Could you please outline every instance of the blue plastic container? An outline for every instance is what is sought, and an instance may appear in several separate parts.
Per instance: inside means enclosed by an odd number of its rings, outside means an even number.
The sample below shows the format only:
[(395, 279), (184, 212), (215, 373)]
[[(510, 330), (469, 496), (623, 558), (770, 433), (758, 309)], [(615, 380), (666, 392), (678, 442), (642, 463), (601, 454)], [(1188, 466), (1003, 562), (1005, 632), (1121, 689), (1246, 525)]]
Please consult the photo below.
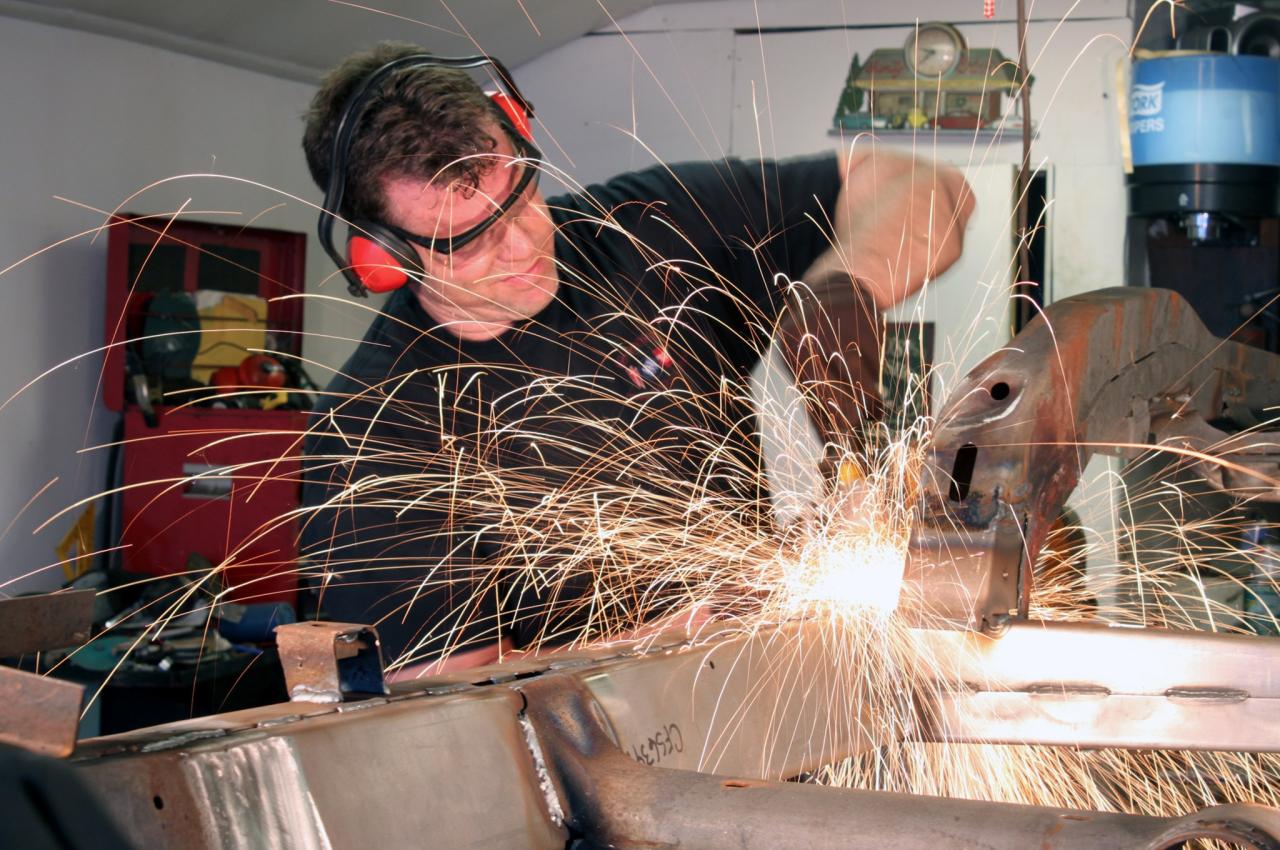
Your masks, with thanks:
[(1133, 65), (1129, 117), (1134, 167), (1201, 164), (1280, 166), (1280, 60), (1257, 56), (1193, 54), (1142, 60)]

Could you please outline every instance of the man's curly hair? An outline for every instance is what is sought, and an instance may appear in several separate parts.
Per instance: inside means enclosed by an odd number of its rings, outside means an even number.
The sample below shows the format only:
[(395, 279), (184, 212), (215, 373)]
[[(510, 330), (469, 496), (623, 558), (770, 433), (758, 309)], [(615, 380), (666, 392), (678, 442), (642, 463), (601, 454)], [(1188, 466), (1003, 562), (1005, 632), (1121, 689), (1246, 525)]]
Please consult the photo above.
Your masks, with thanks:
[[(348, 219), (384, 220), (385, 214), (382, 187), (384, 180), (405, 177), (476, 187), (482, 174), (493, 166), (492, 160), (475, 155), (491, 152), (496, 144), (488, 130), (496, 116), (490, 100), (466, 72), (451, 68), (411, 66), (392, 73), (364, 100), (346, 162), (346, 184), (340, 214)], [(409, 44), (387, 42), (349, 57), (324, 78), (306, 113), (303, 145), (311, 175), (321, 189), (328, 187), (336, 128), (352, 94), (375, 70), (392, 61), (411, 55), (426, 55), (422, 49)]]

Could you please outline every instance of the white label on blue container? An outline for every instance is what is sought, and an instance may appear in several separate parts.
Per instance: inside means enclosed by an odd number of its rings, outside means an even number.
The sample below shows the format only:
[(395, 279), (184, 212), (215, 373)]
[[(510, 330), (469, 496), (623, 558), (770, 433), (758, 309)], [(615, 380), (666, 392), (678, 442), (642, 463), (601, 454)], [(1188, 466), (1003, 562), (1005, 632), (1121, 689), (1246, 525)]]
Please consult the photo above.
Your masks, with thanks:
[(1165, 81), (1155, 84), (1136, 84), (1132, 86), (1130, 109), (1133, 120), (1131, 120), (1131, 132), (1135, 134), (1159, 133), (1165, 130), (1163, 117), (1157, 117), (1163, 108), (1163, 92)]
[(1134, 166), (1204, 163), (1280, 166), (1280, 60), (1257, 56), (1192, 54), (1138, 61), (1134, 66), (1129, 101), (1129, 125)]
[(1152, 116), (1160, 113), (1163, 105), (1163, 92), (1165, 81), (1155, 84), (1134, 84), (1132, 88), (1131, 101), (1131, 113), (1135, 116)]

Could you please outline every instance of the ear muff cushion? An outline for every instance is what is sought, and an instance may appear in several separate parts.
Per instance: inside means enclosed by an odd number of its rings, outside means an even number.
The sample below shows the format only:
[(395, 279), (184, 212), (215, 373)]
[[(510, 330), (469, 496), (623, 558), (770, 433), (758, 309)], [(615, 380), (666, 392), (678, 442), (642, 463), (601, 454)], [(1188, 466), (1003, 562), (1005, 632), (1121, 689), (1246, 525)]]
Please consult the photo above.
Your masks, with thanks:
[(413, 272), (421, 272), (413, 247), (398, 237), (375, 225), (366, 224), (359, 227), (359, 232), (348, 233), (347, 255), (351, 269), (370, 292), (388, 292), (404, 286)]
[(528, 141), (532, 142), (532, 132), (529, 115), (516, 99), (503, 92), (492, 92), (489, 96), (493, 102), (502, 112), (521, 136)]

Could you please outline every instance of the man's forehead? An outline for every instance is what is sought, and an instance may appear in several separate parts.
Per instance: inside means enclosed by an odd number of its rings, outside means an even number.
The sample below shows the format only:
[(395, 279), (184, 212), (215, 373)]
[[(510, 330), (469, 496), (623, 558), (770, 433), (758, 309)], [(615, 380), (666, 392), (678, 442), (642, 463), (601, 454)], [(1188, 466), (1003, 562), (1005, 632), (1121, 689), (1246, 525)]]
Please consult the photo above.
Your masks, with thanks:
[(409, 177), (389, 177), (383, 184), (391, 219), (416, 217), (423, 212), (447, 210), (459, 220), (472, 217), (482, 220), (508, 197), (520, 178), (521, 170), (511, 144), (499, 135), (499, 140), (493, 151), (476, 155), (470, 158), (476, 167), (476, 178), (473, 182), (464, 172), (432, 179)]

